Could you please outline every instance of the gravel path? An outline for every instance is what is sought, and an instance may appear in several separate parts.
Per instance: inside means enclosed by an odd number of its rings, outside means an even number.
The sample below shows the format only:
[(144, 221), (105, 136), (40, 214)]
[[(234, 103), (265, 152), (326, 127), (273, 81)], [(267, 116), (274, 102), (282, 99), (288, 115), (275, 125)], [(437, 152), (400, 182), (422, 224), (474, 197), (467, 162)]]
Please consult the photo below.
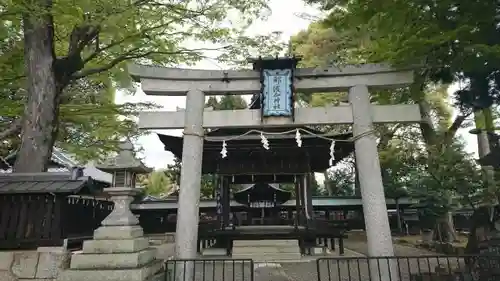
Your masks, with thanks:
[[(375, 263), (375, 267), (370, 267), (367, 260), (351, 258), (347, 256), (339, 257), (332, 256), (332, 258), (315, 260), (308, 262), (270, 263), (266, 264), (254, 262), (252, 271), (252, 262), (230, 261), (219, 260), (208, 262), (197, 262), (194, 269), (196, 281), (312, 281), (369, 281), (370, 268), (380, 268), (386, 271), (389, 263), (385, 259)], [(425, 277), (421, 279), (415, 279), (412, 275), (418, 272), (434, 272), (438, 266), (447, 272), (449, 267), (456, 268), (458, 264), (456, 260), (449, 261), (442, 258), (435, 258), (405, 259), (401, 258), (393, 263), (398, 268), (394, 271), (400, 281), (421, 280), (437, 280), (436, 277)], [(362, 235), (354, 235), (345, 242), (345, 248), (367, 256), (367, 244)], [(418, 249), (406, 246), (394, 244), (395, 256), (414, 256), (437, 255), (423, 249)], [(162, 257), (167, 256), (173, 246), (162, 246), (160, 252)], [(170, 264), (171, 269), (176, 267)]]
[[(422, 249), (407, 246), (396, 244), (394, 244), (394, 251), (396, 256), (413, 256), (432, 255), (436, 255), (436, 253)], [(343, 245), (348, 249), (360, 253), (364, 255), (368, 255), (368, 249), (366, 241), (346, 240)]]

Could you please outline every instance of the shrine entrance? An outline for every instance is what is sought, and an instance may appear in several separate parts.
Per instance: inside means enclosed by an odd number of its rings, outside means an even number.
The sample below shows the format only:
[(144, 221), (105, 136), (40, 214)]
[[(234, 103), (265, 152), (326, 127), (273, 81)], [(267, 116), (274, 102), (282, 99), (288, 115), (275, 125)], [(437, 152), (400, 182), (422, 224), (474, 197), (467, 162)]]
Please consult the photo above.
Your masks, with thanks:
[[(345, 236), (346, 225), (340, 225), (324, 219), (316, 220), (313, 209), (311, 187), (314, 172), (323, 172), (353, 152), (352, 133), (336, 134), (326, 134), (302, 125), (301, 127), (289, 127), (269, 128), (265, 130), (255, 129), (225, 128), (212, 130), (204, 134), (202, 161), (202, 173), (216, 175), (216, 214), (200, 218), (198, 224), (198, 252), (202, 255), (232, 255), (234, 246), (240, 241), (263, 240), (272, 240), (284, 244), (295, 244), (297, 255), (310, 255), (316, 247), (335, 249), (336, 244), (343, 245), (342, 240)], [(183, 150), (183, 137), (158, 134), (166, 150), (181, 158)], [(249, 110), (260, 110), (260, 95), (255, 95)], [(294, 208), (281, 206), (292, 198), (292, 192), (295, 202)], [(241, 205), (237, 211), (229, 205), (231, 200)], [(293, 188), (287, 192), (278, 186), (285, 184)], [(239, 190), (232, 189), (231, 185), (246, 186)], [(215, 245), (204, 242), (216, 240)], [(317, 245), (319, 240), (323, 241), (321, 246)], [(343, 254), (343, 247), (338, 248)]]
[(290, 225), (294, 217), (288, 213), (283, 217), (281, 209), (282, 204), (290, 200), (292, 196), (292, 192), (281, 189), (275, 184), (259, 183), (252, 184), (234, 193), (233, 196), (234, 200), (239, 203), (248, 207), (245, 217), (236, 215), (233, 218), (233, 224), (238, 226), (255, 225)]
[[(268, 183), (291, 182), (295, 184), (297, 197), (297, 215), (293, 224), (314, 229), (314, 219), (308, 186), (314, 171), (323, 171), (351, 152), (354, 146), (367, 233), (369, 256), (390, 256), (394, 255), (378, 158), (376, 138), (373, 129), (373, 123), (420, 122), (421, 116), (417, 105), (371, 105), (369, 88), (396, 88), (406, 86), (413, 82), (413, 71), (402, 69), (396, 70), (384, 65), (368, 65), (326, 68), (296, 69), (298, 58), (253, 59), (253, 70), (229, 71), (180, 69), (133, 65), (128, 69), (132, 76), (141, 82), (143, 91), (148, 95), (187, 96), (186, 109), (173, 112), (143, 112), (140, 116), (139, 125), (141, 129), (184, 129), (184, 137), (174, 146), (167, 148), (182, 158), (182, 165), (176, 238), (176, 257), (180, 259), (194, 259), (197, 255), (200, 187), (201, 173), (219, 174), (219, 190), (220, 206), (218, 216), (219, 230), (226, 233), (235, 227), (229, 223), (228, 197), (227, 186), (231, 183)], [(295, 92), (305, 93), (348, 92), (349, 105), (333, 106), (321, 108), (294, 108)], [(205, 95), (257, 94), (250, 109), (218, 111), (204, 110)], [(352, 124), (352, 133), (342, 136), (326, 136), (306, 126)], [(374, 271), (374, 281), (380, 276), (390, 278), (387, 268)], [(183, 280), (191, 280), (191, 270), (184, 270)]]

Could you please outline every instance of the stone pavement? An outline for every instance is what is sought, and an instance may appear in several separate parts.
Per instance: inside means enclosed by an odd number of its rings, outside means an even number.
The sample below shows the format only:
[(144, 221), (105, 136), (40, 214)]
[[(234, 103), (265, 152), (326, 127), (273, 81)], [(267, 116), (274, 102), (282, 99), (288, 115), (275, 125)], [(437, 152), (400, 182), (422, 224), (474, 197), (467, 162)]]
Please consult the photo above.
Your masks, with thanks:
[[(366, 261), (362, 261), (350, 260), (351, 261), (323, 260), (320, 264), (320, 278), (318, 279), (318, 270), (316, 260), (322, 257), (304, 257), (301, 262), (273, 262), (264, 263), (254, 262), (254, 268), (253, 272), (255, 281), (314, 281), (318, 280), (322, 281), (364, 281), (369, 280), (368, 275), (368, 266)], [(195, 266), (196, 276), (196, 281), (218, 281), (222, 280), (233, 281), (251, 281), (252, 272), (250, 264), (245, 264), (238, 262), (226, 261), (228, 262), (218, 261), (218, 262), (200, 263)], [(421, 271), (427, 271), (430, 267), (432, 272), (439, 261), (434, 260), (430, 262), (425, 260), (418, 262), (414, 260), (405, 260), (400, 263), (400, 281), (410, 280), (410, 272)], [(344, 258), (362, 257), (367, 254), (367, 243), (361, 238), (354, 237), (344, 242), (346, 249)], [(420, 249), (394, 244), (396, 256), (410, 256), (435, 255), (435, 253)], [(174, 251), (174, 244), (164, 244), (156, 247), (158, 250), (158, 258), (167, 258), (173, 255)], [(333, 258), (338, 257), (338, 251), (324, 257)], [(441, 261), (442, 265), (447, 261)]]

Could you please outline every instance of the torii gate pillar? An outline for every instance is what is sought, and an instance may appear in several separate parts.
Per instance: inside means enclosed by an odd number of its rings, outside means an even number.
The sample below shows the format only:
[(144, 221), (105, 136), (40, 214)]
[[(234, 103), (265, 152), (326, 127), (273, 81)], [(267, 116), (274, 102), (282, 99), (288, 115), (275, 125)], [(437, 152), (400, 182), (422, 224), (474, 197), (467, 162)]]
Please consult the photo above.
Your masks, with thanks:
[(353, 135), (358, 136), (367, 133), (369, 134), (354, 141), (355, 157), (360, 187), (367, 236), (368, 250), (369, 256), (392, 256), (394, 255), (389, 223), (387, 213), (388, 213), (385, 198), (378, 153), (377, 149), (376, 136), (370, 133), (373, 129), (370, 99), (369, 91), (366, 85), (356, 85), (349, 89), (349, 103), (351, 104), (353, 117)]
[[(177, 213), (175, 253), (176, 258), (183, 259), (192, 259), (196, 257), (197, 251), (200, 193), (201, 187), (203, 144), (203, 116), (205, 99), (203, 91), (197, 90), (189, 90), (186, 95), (186, 105), (183, 138), (182, 164), (180, 180), (180, 186), (178, 204), (183, 210)], [(192, 280), (186, 276), (185, 280)]]

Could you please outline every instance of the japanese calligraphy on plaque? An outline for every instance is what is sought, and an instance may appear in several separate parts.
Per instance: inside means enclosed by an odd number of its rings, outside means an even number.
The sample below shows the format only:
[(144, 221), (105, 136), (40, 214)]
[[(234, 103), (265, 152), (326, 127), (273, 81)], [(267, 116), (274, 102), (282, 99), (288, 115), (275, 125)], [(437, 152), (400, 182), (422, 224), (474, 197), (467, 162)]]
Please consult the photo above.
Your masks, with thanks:
[(263, 89), (262, 94), (263, 116), (292, 116), (293, 112), (292, 87), (292, 69), (265, 69), (263, 72)]

